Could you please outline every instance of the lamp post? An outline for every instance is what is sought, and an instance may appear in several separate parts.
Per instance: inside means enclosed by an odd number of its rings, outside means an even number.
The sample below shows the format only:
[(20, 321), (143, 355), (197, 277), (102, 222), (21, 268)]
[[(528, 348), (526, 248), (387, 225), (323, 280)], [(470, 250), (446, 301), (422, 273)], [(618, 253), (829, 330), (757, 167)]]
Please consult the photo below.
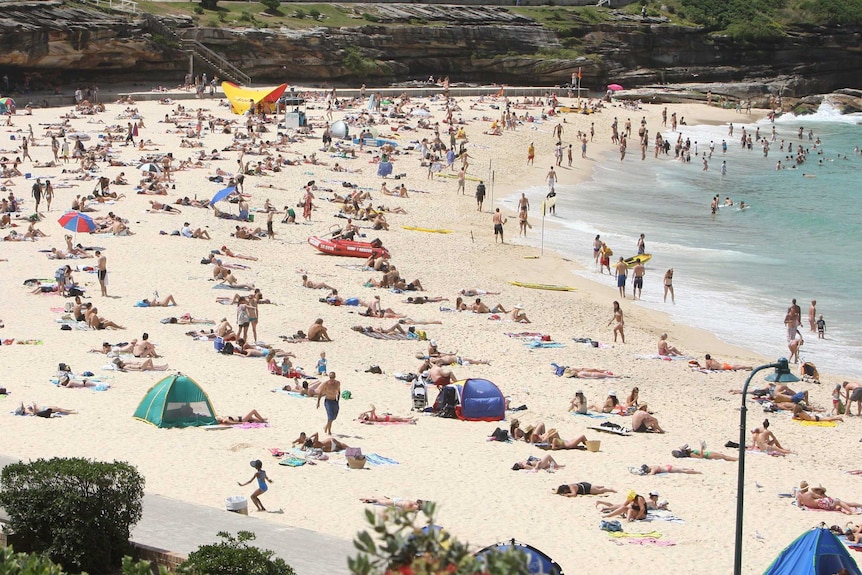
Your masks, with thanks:
[(734, 566), (733, 575), (742, 575), (742, 545), (744, 498), (745, 457), (747, 405), (746, 398), (749, 386), (755, 374), (765, 369), (775, 368), (774, 372), (766, 377), (767, 381), (779, 383), (788, 383), (800, 380), (790, 372), (787, 358), (780, 358), (774, 363), (758, 366), (751, 371), (742, 389), (740, 415), (737, 497), (735, 545), (734, 549)]

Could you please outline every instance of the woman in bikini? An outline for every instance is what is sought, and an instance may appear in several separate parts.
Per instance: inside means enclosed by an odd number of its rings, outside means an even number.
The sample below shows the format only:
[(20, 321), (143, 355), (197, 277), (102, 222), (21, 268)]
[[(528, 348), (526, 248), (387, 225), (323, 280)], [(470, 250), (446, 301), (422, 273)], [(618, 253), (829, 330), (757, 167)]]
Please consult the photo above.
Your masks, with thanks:
[(243, 423), (267, 423), (267, 419), (262, 416), (257, 410), (254, 409), (244, 416), (217, 416), (216, 419), (219, 424), (228, 425), (237, 425)]
[(739, 458), (712, 451), (706, 449), (705, 443), (701, 442), (701, 446), (700, 449), (690, 449), (687, 444), (683, 446), (678, 450), (671, 451), (673, 456), (684, 458), (693, 458), (730, 461), (735, 462)]
[(546, 431), (544, 422), (534, 426), (528, 426), (522, 430), (518, 419), (513, 419), (510, 425), (510, 434), (514, 440), (523, 440), (528, 443), (537, 443), (542, 442)]
[(549, 455), (548, 455), (541, 459), (531, 456), (528, 459), (517, 462), (512, 466), (512, 470), (516, 471), (521, 470), (526, 470), (537, 471), (541, 469), (547, 469), (562, 468), (566, 466), (558, 463)]
[(305, 432), (301, 432), (299, 437), (291, 443), (295, 446), (299, 444), (301, 449), (305, 450), (309, 448), (313, 448), (320, 449), (324, 452), (333, 452), (342, 451), (348, 448), (348, 445), (330, 436), (321, 441), (317, 432), (307, 438)]
[(402, 498), (391, 498), (383, 496), (385, 497), (378, 497), (360, 498), (360, 501), (364, 503), (397, 508), (407, 511), (417, 511), (421, 510), (424, 504), (424, 501), (420, 499), (415, 500)]
[(623, 312), (618, 301), (613, 301), (613, 317), (608, 323), (609, 327), (613, 322), (614, 326), (613, 328), (614, 342), (617, 342), (617, 336), (619, 335), (623, 343), (625, 343)]
[(674, 269), (670, 267), (666, 272), (663, 279), (664, 291), (664, 295), (663, 300), (666, 304), (666, 299), (669, 292), (672, 299), (672, 303), (675, 303), (675, 299), (673, 287), (673, 279)]
[(616, 493), (616, 490), (602, 486), (592, 484), (588, 482), (579, 482), (574, 484), (563, 484), (558, 486), (554, 492), (555, 493), (567, 497), (576, 497), (580, 495), (598, 495), (606, 493)]
[(843, 421), (842, 416), (813, 415), (807, 412), (802, 406), (797, 403), (794, 405), (792, 419), (796, 420), (805, 421), (822, 422)]
[(645, 519), (647, 510), (646, 499), (642, 496), (630, 491), (629, 495), (624, 503), (620, 504), (614, 504), (602, 501), (596, 503), (596, 507), (604, 507), (601, 511), (604, 517), (608, 518), (618, 516), (626, 515), (627, 521), (632, 521)]
[(389, 414), (377, 415), (375, 406), (372, 404), (370, 410), (362, 413), (358, 416), (358, 420), (362, 423), (408, 423), (415, 424), (417, 419), (410, 417), (402, 417)]
[(629, 470), (638, 475), (654, 475), (668, 473), (695, 474), (701, 474), (701, 472), (691, 468), (687, 468), (677, 467), (670, 464), (666, 464), (652, 465), (644, 464), (638, 468), (633, 468)]
[(589, 410), (593, 411), (597, 411), (603, 413), (610, 413), (616, 411), (620, 404), (617, 398), (616, 393), (612, 391), (609, 394), (601, 408), (595, 405), (590, 406)]

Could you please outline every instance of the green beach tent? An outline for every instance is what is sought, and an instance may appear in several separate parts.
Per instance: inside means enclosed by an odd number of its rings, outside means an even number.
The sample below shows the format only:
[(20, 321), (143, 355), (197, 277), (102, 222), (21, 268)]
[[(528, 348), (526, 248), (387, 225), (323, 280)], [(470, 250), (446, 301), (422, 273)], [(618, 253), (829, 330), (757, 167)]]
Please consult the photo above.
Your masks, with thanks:
[(148, 390), (134, 414), (135, 418), (161, 428), (169, 428), (213, 425), (217, 423), (212, 405), (207, 395), (193, 379), (180, 373), (164, 378)]

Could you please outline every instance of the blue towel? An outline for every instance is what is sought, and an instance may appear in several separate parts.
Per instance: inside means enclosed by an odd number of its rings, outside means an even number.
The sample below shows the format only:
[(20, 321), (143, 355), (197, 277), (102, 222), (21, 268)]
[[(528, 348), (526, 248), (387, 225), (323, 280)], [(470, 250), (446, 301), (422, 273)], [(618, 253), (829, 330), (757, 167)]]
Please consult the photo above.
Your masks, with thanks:
[(392, 459), (373, 453), (366, 455), (366, 460), (368, 464), (373, 465), (398, 465), (398, 462)]
[(525, 342), (526, 346), (534, 349), (537, 348), (561, 348), (565, 347), (563, 343), (556, 342), (534, 341)]
[(575, 412), (570, 412), (573, 414), (571, 415), (579, 416), (583, 416), (591, 418), (600, 419), (607, 419), (608, 417), (607, 415), (603, 414), (597, 414), (589, 413), (583, 414)]

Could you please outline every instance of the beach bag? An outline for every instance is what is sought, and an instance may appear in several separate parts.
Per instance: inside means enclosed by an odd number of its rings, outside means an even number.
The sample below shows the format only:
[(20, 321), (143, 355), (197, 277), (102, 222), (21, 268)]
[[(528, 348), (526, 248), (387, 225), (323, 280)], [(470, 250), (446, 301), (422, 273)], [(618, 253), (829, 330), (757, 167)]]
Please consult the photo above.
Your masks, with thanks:
[(372, 365), (365, 371), (368, 373), (377, 374), (381, 374), (383, 373), (381, 368), (377, 365)]
[(225, 343), (223, 337), (217, 337), (214, 341), (213, 343), (214, 347), (217, 352), (221, 352), (224, 347)]
[(623, 528), (620, 522), (616, 520), (601, 520), (600, 525), (600, 529), (605, 531), (612, 532), (622, 532)]
[(224, 342), (223, 346), (219, 353), (227, 355), (233, 355), (234, 353), (234, 345), (230, 342)]

